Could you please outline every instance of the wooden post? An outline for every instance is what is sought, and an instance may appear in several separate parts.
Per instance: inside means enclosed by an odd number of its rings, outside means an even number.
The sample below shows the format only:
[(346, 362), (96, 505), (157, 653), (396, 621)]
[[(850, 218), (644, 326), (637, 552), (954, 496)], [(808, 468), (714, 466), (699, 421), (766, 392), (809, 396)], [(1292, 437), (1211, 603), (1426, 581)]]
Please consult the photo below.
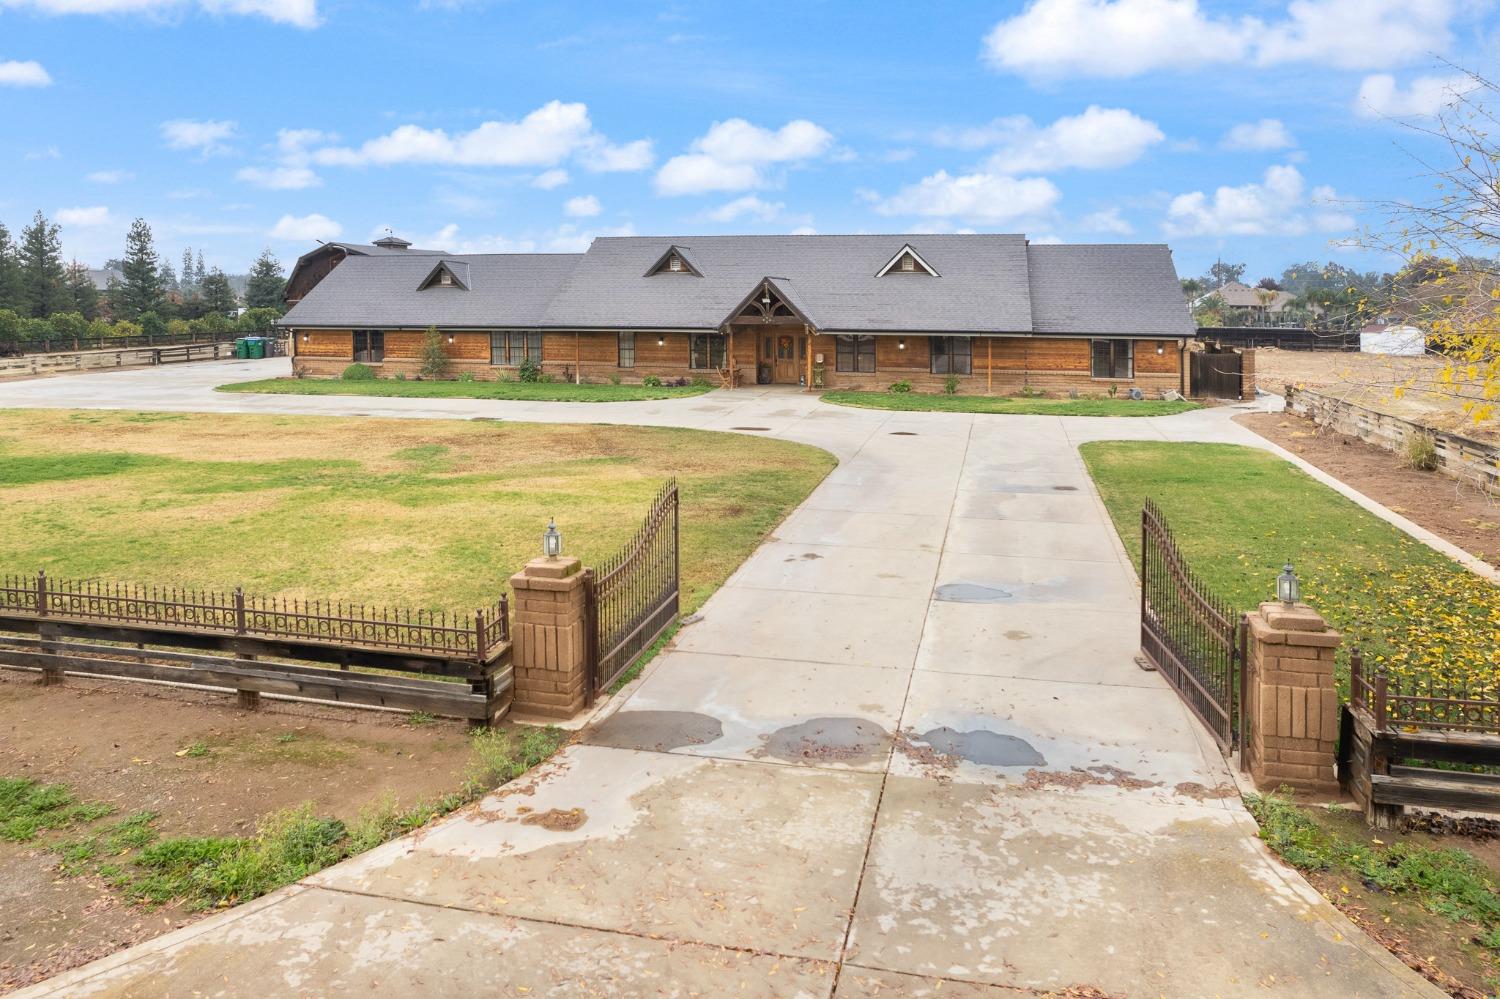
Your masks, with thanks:
[(806, 346), (806, 358), (805, 369), (806, 391), (813, 392), (813, 334), (811, 326), (805, 324)]
[(246, 633), (246, 616), (244, 595), (241, 587), (236, 587), (233, 596), (234, 604), (236, 633), (242, 635)]
[(580, 333), (575, 330), (575, 384), (581, 385), (581, 360)]
[(735, 386), (735, 368), (733, 332), (733, 324), (726, 324), (726, 356), (727, 366), (729, 373), (729, 388), (732, 390)]
[(45, 570), (43, 569), (38, 571), (36, 586), (36, 600), (37, 612), (39, 616), (46, 616), (48, 612), (48, 606), (46, 576)]
[(994, 337), (992, 336), (987, 338), (987, 394), (992, 394), (993, 390), (993, 345)]

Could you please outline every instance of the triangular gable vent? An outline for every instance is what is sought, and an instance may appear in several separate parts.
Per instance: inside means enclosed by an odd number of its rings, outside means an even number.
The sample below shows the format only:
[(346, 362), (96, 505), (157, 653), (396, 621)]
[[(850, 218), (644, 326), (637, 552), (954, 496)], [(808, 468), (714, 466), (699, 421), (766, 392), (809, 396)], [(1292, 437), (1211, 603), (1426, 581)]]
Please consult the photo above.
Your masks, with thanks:
[(939, 273), (909, 244), (907, 244), (876, 273), (879, 278), (891, 273), (924, 273), (935, 278)]
[(419, 285), (418, 290), (426, 290), (432, 288), (456, 288), (467, 291), (469, 287), (466, 265), (454, 265), (447, 261), (441, 261), (433, 268)]
[(702, 276), (701, 272), (691, 263), (684, 251), (679, 247), (673, 244), (656, 262), (647, 272), (645, 276), (651, 276), (662, 273), (681, 274), (689, 274), (695, 276)]

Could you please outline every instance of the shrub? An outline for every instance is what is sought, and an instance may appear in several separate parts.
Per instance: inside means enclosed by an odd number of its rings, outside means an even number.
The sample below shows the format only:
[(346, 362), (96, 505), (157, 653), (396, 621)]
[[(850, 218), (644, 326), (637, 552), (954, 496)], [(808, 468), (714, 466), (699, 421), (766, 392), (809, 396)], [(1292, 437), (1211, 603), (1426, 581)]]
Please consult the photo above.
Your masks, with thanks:
[(0, 340), (20, 340), (22, 326), (20, 316), (12, 310), (6, 309), (0, 309)]
[(55, 338), (55, 331), (47, 320), (39, 318), (23, 317), (20, 321), (21, 338), (30, 341), (45, 341)]
[(912, 386), (910, 382), (905, 380), (901, 380), (894, 383), (889, 386), (889, 392), (897, 394), (903, 394), (912, 392)]
[(518, 366), (517, 372), (520, 382), (536, 383), (542, 381), (542, 371), (540, 362), (535, 358), (528, 356)]
[(708, 387), (712, 383), (704, 376), (698, 375), (691, 378), (691, 385), (695, 387)]
[(1110, 385), (1108, 389), (1108, 394), (1111, 398), (1115, 398), (1117, 396), (1119, 388), (1118, 385)]
[(549, 373), (542, 372), (538, 374), (535, 380), (537, 383), (550, 384), (554, 382), (554, 377)]
[(642, 385), (646, 387), (657, 388), (662, 387), (662, 381), (657, 375), (646, 375), (642, 381)]
[(165, 320), (152, 310), (141, 314), (138, 321), (144, 334), (153, 337), (164, 336), (167, 332), (167, 326)]
[(420, 353), (420, 375), (425, 378), (441, 379), (447, 376), (451, 365), (450, 360), (444, 349), (443, 339), (435, 327), (430, 326), (425, 332)]
[(623, 382), (621, 376), (617, 373), (613, 373), (609, 376), (609, 380), (612, 385), (619, 385)]
[(356, 362), (346, 367), (341, 374), (341, 379), (347, 381), (372, 381), (376, 379), (377, 375), (374, 369), (367, 365)]
[(1439, 466), (1435, 437), (1425, 433), (1416, 433), (1407, 439), (1405, 460), (1408, 466), (1418, 471), (1435, 471)]
[(393, 377), (394, 380), (399, 381), (406, 381), (407, 379), (405, 372), (397, 372)]
[(944, 382), (944, 393), (951, 395), (956, 395), (959, 385), (959, 378), (954, 375), (949, 375)]
[(471, 371), (462, 371), (457, 377), (457, 381), (466, 383), (475, 381), (475, 374)]
[(80, 338), (87, 335), (88, 324), (81, 314), (74, 312), (53, 314), (49, 319), (52, 329), (56, 335), (65, 339)]

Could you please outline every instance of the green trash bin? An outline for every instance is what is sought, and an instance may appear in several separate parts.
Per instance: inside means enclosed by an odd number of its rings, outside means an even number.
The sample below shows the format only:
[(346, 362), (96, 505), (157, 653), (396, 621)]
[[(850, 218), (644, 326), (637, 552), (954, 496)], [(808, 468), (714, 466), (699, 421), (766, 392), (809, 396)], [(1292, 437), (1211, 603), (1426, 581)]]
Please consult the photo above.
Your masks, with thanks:
[(264, 338), (257, 337), (248, 339), (248, 356), (252, 359), (263, 359), (266, 355), (266, 342)]
[(247, 338), (237, 338), (234, 342), (234, 356), (239, 359), (245, 359), (249, 357), (249, 350)]

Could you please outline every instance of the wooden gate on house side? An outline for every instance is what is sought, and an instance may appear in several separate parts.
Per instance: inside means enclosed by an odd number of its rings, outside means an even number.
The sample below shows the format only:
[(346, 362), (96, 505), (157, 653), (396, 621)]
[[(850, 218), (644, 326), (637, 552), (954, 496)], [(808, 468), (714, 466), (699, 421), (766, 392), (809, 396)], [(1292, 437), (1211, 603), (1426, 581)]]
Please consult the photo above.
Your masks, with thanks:
[(1191, 391), (1193, 396), (1238, 401), (1242, 398), (1244, 355), (1237, 351), (1211, 352), (1207, 351), (1190, 352)]
[(660, 490), (635, 536), (627, 545), (597, 568), (585, 572), (586, 627), (589, 671), (588, 702), (611, 686), (678, 618), (680, 607), (680, 522), (678, 486), (673, 478)]
[(1223, 752), (1228, 752), (1237, 744), (1243, 746), (1247, 631), (1244, 615), (1234, 611), (1227, 602), (1211, 593), (1186, 563), (1159, 508), (1148, 498), (1142, 509), (1141, 600), (1141, 644), (1144, 655), (1178, 692), (1189, 708), (1208, 727)]

